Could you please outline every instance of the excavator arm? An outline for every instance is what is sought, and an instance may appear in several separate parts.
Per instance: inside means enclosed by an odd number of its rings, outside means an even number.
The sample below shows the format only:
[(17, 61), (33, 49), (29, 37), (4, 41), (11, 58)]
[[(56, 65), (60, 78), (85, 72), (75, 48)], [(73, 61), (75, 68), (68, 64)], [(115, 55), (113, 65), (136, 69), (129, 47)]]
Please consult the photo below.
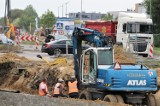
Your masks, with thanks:
[(5, 24), (8, 28), (9, 26), (9, 28), (6, 33), (6, 34), (9, 39), (11, 35), (15, 35), (14, 27), (12, 23), (10, 23), (11, 11), (10, 4), (10, 0), (6, 0), (5, 7), (5, 18), (4, 16), (5, 22)]
[(76, 77), (78, 81), (80, 81), (79, 72), (80, 65), (79, 61), (80, 63), (80, 59), (82, 52), (82, 41), (85, 41), (91, 44), (93, 45), (91, 46), (98, 47), (105, 47), (106, 45), (106, 48), (109, 44), (108, 39), (108, 37), (101, 33), (96, 30), (89, 29), (85, 28), (81, 28), (75, 27), (72, 35), (73, 48), (74, 62), (74, 68)]

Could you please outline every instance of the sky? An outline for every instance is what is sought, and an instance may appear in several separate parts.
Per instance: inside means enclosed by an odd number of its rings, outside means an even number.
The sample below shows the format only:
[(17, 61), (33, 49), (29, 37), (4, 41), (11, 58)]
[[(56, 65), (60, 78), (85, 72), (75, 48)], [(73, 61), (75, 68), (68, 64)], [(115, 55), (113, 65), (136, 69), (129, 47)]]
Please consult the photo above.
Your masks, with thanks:
[[(62, 14), (62, 4), (63, 6), (63, 16), (65, 16), (67, 10), (67, 13), (76, 12), (80, 12), (81, 10), (81, 1), (82, 1), (82, 11), (88, 12), (105, 13), (111, 11), (126, 11), (128, 9), (135, 9), (135, 3), (140, 3), (144, 1), (142, 0), (9, 0), (11, 1), (11, 9), (26, 9), (24, 8), (28, 7), (26, 6), (31, 4), (38, 14), (38, 16), (40, 16), (48, 10), (52, 11), (55, 15), (56, 16), (58, 16), (58, 7), (59, 9), (59, 15), (61, 18)], [(2, 17), (4, 16), (5, 8), (5, 0), (0, 0), (0, 17)], [(67, 5), (67, 9), (66, 8)]]

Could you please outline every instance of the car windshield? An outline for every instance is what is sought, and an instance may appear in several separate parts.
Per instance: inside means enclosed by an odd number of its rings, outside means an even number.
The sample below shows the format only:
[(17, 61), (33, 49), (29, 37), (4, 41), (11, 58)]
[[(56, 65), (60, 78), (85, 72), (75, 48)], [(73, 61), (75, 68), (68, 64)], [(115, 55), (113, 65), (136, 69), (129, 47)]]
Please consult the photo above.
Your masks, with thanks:
[(151, 24), (137, 23), (138, 24), (133, 23), (129, 23), (127, 26), (127, 32), (130, 33), (136, 33), (149, 34), (153, 34), (153, 25)]
[(64, 35), (55, 35), (55, 40), (65, 39), (69, 39)]

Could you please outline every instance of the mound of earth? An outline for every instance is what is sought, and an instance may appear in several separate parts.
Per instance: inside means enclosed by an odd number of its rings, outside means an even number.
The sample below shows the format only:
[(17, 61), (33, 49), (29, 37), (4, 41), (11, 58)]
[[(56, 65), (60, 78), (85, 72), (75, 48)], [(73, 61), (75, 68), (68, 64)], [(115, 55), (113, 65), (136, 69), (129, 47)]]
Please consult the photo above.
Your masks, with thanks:
[(54, 65), (52, 66), (48, 65), (41, 61), (31, 61), (24, 57), (20, 57), (13, 53), (9, 53), (2, 55), (0, 58), (0, 89), (17, 90), (18, 90), (21, 92), (29, 93), (33, 94), (37, 94), (37, 90), (40, 82), (44, 77), (47, 78), (49, 87), (50, 88), (56, 83), (58, 78), (62, 78), (65, 80), (66, 80), (70, 77), (69, 76), (74, 74), (73, 66), (73, 62), (71, 60), (71, 63)]
[(133, 54), (125, 52), (125, 51), (122, 46), (116, 45), (114, 47), (114, 56), (115, 62), (118, 62), (122, 64), (136, 64), (136, 60)]

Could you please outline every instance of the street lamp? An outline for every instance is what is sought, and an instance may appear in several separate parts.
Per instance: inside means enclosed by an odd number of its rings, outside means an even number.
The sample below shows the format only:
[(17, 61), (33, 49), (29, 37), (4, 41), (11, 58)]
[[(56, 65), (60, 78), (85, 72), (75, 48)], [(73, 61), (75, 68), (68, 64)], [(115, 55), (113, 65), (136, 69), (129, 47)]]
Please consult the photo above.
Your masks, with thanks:
[(152, 13), (151, 11), (152, 3), (151, 5), (152, 1), (150, 0), (150, 19), (152, 17)]
[(80, 19), (80, 27), (82, 27), (82, 0), (81, 1), (81, 6)]
[(58, 18), (59, 16), (59, 8), (61, 7), (58, 7)]
[(62, 5), (62, 18), (63, 16), (63, 3)]
[(67, 2), (65, 3), (66, 7), (66, 19), (67, 17), (67, 4), (70, 2)]

